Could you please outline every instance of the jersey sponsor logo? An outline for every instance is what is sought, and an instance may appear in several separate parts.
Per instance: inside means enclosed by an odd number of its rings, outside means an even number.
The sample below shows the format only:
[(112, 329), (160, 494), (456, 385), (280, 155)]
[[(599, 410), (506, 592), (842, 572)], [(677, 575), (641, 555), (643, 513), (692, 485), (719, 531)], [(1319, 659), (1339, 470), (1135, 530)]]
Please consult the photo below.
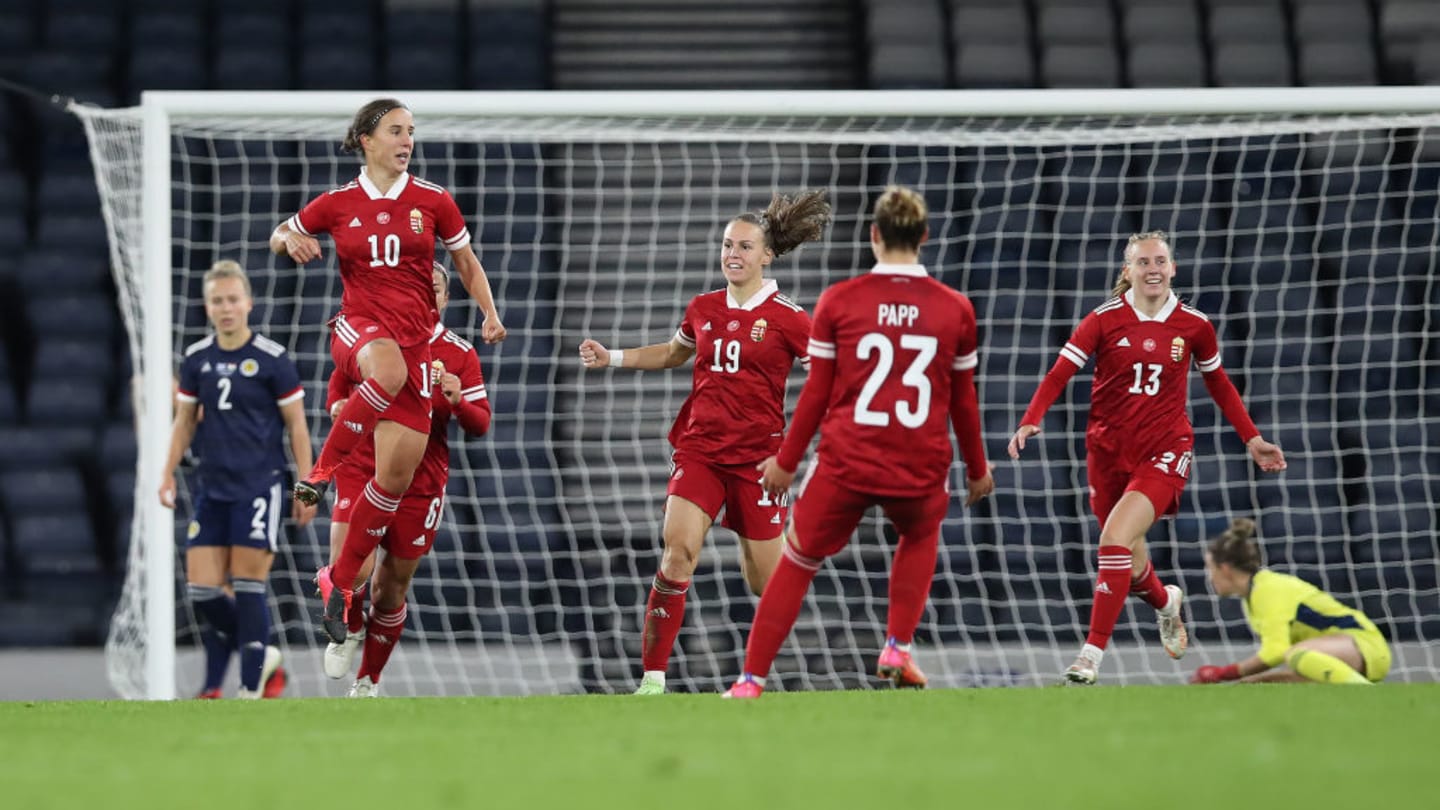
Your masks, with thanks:
[(1178, 336), (1172, 339), (1171, 351), (1170, 354), (1172, 361), (1179, 362), (1185, 357), (1185, 340)]
[(424, 233), (424, 222), (422, 212), (417, 208), (412, 208), (409, 213), (409, 223), (412, 230), (418, 235)]
[(352, 218), (350, 222), (348, 227), (353, 228), (363, 227), (357, 215), (357, 217)]
[(377, 222), (381, 225), (385, 225), (389, 223), (391, 219), (391, 216), (389, 212), (380, 212), (377, 216)]
[(247, 377), (253, 377), (259, 372), (259, 363), (253, 358), (247, 358), (240, 363), (239, 370), (242, 376)]
[(1131, 346), (1130, 342), (1127, 337), (1122, 337), (1116, 344), (1117, 347), (1129, 347)]
[(727, 331), (732, 332), (737, 331), (740, 326), (740, 322), (737, 320), (731, 320), (727, 325)]
[(1142, 348), (1147, 352), (1153, 352), (1156, 347), (1156, 343), (1153, 339), (1147, 338), (1142, 342)]
[(765, 336), (768, 326), (767, 319), (761, 318), (756, 320), (752, 326), (750, 334), (752, 341), (757, 342), (761, 342)]

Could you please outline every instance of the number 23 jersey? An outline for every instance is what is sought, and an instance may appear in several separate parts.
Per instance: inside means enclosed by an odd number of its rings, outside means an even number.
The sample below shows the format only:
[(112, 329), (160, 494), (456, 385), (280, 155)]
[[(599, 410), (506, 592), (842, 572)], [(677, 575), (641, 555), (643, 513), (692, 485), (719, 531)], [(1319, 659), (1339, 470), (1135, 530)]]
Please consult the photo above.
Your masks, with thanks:
[(770, 279), (743, 305), (732, 298), (726, 288), (692, 298), (676, 336), (682, 343), (695, 349), (692, 392), (681, 408), (668, 437), (674, 449), (706, 454), (715, 464), (724, 466), (755, 463), (776, 452), (783, 436), (786, 383), (796, 358), (808, 367), (806, 348), (810, 332), (810, 319), (803, 309), (778, 292), (777, 284)]

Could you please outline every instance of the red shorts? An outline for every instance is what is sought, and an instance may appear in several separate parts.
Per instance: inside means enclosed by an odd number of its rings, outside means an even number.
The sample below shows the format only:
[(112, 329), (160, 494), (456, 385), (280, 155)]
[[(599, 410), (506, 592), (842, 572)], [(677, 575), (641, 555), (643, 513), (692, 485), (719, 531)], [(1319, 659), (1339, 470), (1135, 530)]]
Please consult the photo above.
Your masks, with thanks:
[(833, 474), (811, 467), (798, 494), (794, 510), (793, 534), (799, 551), (808, 557), (821, 558), (836, 554), (846, 546), (867, 510), (878, 504), (904, 540), (937, 542), (941, 524), (948, 511), (950, 493), (942, 488), (925, 495), (906, 498), (868, 494), (848, 489)]
[(1087, 452), (1087, 469), (1091, 508), (1103, 528), (1112, 510), (1124, 494), (1131, 491), (1139, 492), (1150, 500), (1157, 519), (1176, 514), (1193, 458), (1190, 442), (1183, 442), (1170, 449), (1161, 451), (1134, 465), (1128, 464), (1116, 456), (1090, 448)]
[(698, 505), (713, 521), (723, 508), (726, 515), (722, 524), (746, 539), (763, 541), (777, 538), (782, 532), (788, 512), (788, 497), (772, 498), (759, 486), (760, 475), (754, 464), (730, 465), (714, 465), (704, 462), (695, 454), (676, 450), (672, 458), (672, 471), (667, 488), (668, 495), (681, 497)]
[[(443, 512), (443, 496), (427, 496), (413, 495), (408, 492), (401, 498), (399, 507), (379, 546), (389, 554), (402, 559), (418, 559), (426, 554), (433, 546)], [(349, 523), (357, 500), (373, 476), (362, 472), (355, 464), (343, 464), (333, 479), (335, 502), (331, 517), (333, 523)]]
[[(430, 432), (432, 413), (430, 363), (430, 346), (429, 341), (409, 346), (402, 346), (401, 350), (407, 370), (407, 382), (393, 399), (391, 404), (380, 416), (381, 421), (388, 420), (425, 434)], [(394, 339), (388, 329), (378, 322), (366, 318), (341, 315), (335, 319), (331, 345), (332, 359), (339, 370), (357, 384), (365, 379), (359, 367), (358, 354), (369, 342), (384, 338)]]

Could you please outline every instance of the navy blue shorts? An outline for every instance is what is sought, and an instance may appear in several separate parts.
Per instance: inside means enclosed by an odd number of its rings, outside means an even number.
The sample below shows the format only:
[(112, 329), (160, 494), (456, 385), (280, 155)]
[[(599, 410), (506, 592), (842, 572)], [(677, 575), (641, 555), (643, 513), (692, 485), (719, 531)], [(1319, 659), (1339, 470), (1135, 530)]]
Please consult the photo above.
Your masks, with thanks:
[(282, 505), (282, 485), (278, 481), (267, 489), (261, 490), (248, 500), (224, 501), (207, 498), (203, 493), (196, 496), (194, 516), (187, 529), (186, 547), (215, 546), (241, 546), (276, 552)]

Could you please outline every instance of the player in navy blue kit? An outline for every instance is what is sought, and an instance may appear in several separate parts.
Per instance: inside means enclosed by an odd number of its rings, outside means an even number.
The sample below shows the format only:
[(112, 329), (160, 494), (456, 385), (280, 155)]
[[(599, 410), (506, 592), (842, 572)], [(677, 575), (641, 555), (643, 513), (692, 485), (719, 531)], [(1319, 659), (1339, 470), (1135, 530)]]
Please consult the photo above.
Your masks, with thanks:
[[(249, 281), (239, 263), (226, 260), (218, 262), (204, 276), (203, 290), (206, 313), (216, 332), (186, 348), (180, 370), (172, 435), (159, 496), (165, 507), (174, 508), (176, 489), (173, 472), (193, 440), (200, 459), (193, 518), (188, 527), (186, 555), (187, 585), (192, 604), (206, 623), (206, 680), (199, 697), (217, 697), (231, 651), (239, 651), (241, 662), (239, 698), (275, 697), (283, 690), (285, 678), (278, 649), (267, 645), (270, 632), (266, 583), (276, 547), (281, 510), (290, 499), (283, 496), (284, 437), (287, 432), (298, 478), (312, 468), (312, 447), (303, 408), (303, 391), (296, 368), (283, 346), (249, 329), (248, 319), (253, 303)], [(292, 502), (291, 515), (302, 526), (315, 516), (315, 507)], [(202, 409), (205, 428), (196, 437)]]

